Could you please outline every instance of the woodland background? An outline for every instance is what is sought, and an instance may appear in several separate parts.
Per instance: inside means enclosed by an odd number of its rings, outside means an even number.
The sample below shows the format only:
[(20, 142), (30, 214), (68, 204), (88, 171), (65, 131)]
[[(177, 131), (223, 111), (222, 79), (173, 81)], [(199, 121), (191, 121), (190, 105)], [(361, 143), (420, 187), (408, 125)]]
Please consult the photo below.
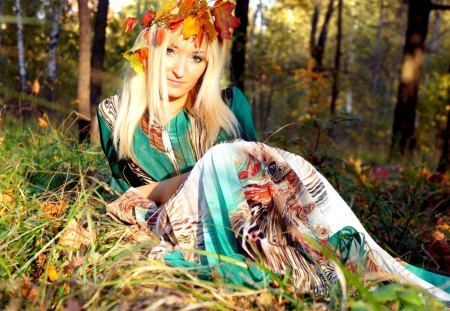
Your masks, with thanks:
[[(0, 276), (0, 306), (15, 308), (91, 308), (132, 307), (141, 304), (182, 308), (191, 305), (213, 309), (270, 308), (302, 309), (369, 306), (393, 309), (404, 307), (423, 308), (431, 303), (410, 289), (398, 286), (384, 288), (379, 295), (364, 290), (367, 280), (354, 280), (347, 274), (349, 285), (348, 292), (330, 300), (305, 297), (289, 288), (289, 280), (281, 280), (282, 289), (266, 288), (264, 292), (241, 289), (230, 297), (227, 285), (218, 282), (206, 283), (194, 281), (189, 274), (153, 263), (152, 272), (144, 258), (152, 238), (138, 238), (134, 230), (112, 223), (104, 214), (104, 203), (116, 195), (107, 185), (109, 170), (96, 139), (95, 110), (101, 99), (120, 91), (122, 73), (127, 63), (120, 55), (132, 45), (133, 36), (121, 34), (122, 23), (127, 16), (141, 16), (158, 2), (136, 0), (114, 12), (108, 0), (89, 1), (85, 0), (0, 0), (0, 180)], [(412, 263), (443, 274), (450, 274), (449, 221), (450, 179), (448, 173), (450, 162), (450, 3), (443, 0), (269, 0), (237, 1), (236, 13), (242, 24), (233, 34), (226, 85), (235, 84), (243, 89), (251, 103), (255, 124), (262, 140), (304, 156), (329, 178), (377, 241), (392, 254)], [(144, 294), (151, 298), (146, 301), (136, 297)]]

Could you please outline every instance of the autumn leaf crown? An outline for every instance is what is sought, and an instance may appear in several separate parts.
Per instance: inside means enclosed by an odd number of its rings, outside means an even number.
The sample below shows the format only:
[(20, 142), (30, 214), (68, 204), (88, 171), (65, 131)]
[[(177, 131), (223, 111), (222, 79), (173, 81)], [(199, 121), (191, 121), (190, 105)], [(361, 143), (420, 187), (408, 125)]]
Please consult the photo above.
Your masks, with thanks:
[[(152, 38), (150, 36), (150, 27), (155, 24), (159, 26), (155, 35), (157, 44), (160, 45), (164, 41), (167, 29), (173, 32), (181, 29), (181, 33), (186, 40), (192, 38), (196, 47), (200, 46), (205, 38), (209, 41), (231, 39), (231, 34), (230, 30), (239, 26), (240, 22), (232, 13), (236, 5), (227, 0), (217, 0), (211, 8), (205, 0), (163, 0), (159, 11), (150, 10), (143, 16), (140, 27), (144, 28), (144, 33), (141, 39), (133, 49), (123, 53), (124, 58), (129, 60), (133, 69), (137, 72), (142, 71), (147, 60), (148, 56), (148, 44)], [(127, 17), (122, 28), (122, 33), (129, 33), (137, 26), (138, 22), (137, 18), (133, 17)]]

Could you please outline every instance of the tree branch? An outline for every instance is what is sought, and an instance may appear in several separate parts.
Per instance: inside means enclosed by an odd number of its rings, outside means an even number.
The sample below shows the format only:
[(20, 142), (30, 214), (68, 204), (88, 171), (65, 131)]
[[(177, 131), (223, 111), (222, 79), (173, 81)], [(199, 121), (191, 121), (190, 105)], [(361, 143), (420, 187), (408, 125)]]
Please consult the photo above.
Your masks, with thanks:
[(433, 4), (432, 4), (431, 6), (431, 10), (450, 10), (450, 5)]

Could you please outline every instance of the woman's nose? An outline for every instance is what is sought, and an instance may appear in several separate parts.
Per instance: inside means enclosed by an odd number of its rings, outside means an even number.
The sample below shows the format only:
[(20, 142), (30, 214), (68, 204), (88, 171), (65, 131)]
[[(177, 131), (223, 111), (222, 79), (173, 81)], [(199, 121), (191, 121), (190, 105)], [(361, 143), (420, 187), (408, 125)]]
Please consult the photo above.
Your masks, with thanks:
[(185, 61), (184, 57), (178, 56), (175, 61), (172, 70), (176, 77), (179, 78), (183, 77), (185, 73)]

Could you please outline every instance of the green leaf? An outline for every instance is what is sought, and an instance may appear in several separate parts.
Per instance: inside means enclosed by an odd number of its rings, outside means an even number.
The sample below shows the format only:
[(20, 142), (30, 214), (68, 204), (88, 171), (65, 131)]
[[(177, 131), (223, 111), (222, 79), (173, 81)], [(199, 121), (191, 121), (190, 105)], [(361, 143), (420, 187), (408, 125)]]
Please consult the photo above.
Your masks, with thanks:
[(392, 301), (396, 299), (397, 298), (396, 287), (399, 285), (393, 284), (383, 286), (379, 286), (372, 294), (375, 300), (379, 302), (383, 302)]
[(403, 302), (416, 306), (422, 306), (424, 305), (424, 301), (423, 300), (420, 296), (420, 292), (418, 292), (412, 289), (406, 289), (398, 294), (399, 299)]

